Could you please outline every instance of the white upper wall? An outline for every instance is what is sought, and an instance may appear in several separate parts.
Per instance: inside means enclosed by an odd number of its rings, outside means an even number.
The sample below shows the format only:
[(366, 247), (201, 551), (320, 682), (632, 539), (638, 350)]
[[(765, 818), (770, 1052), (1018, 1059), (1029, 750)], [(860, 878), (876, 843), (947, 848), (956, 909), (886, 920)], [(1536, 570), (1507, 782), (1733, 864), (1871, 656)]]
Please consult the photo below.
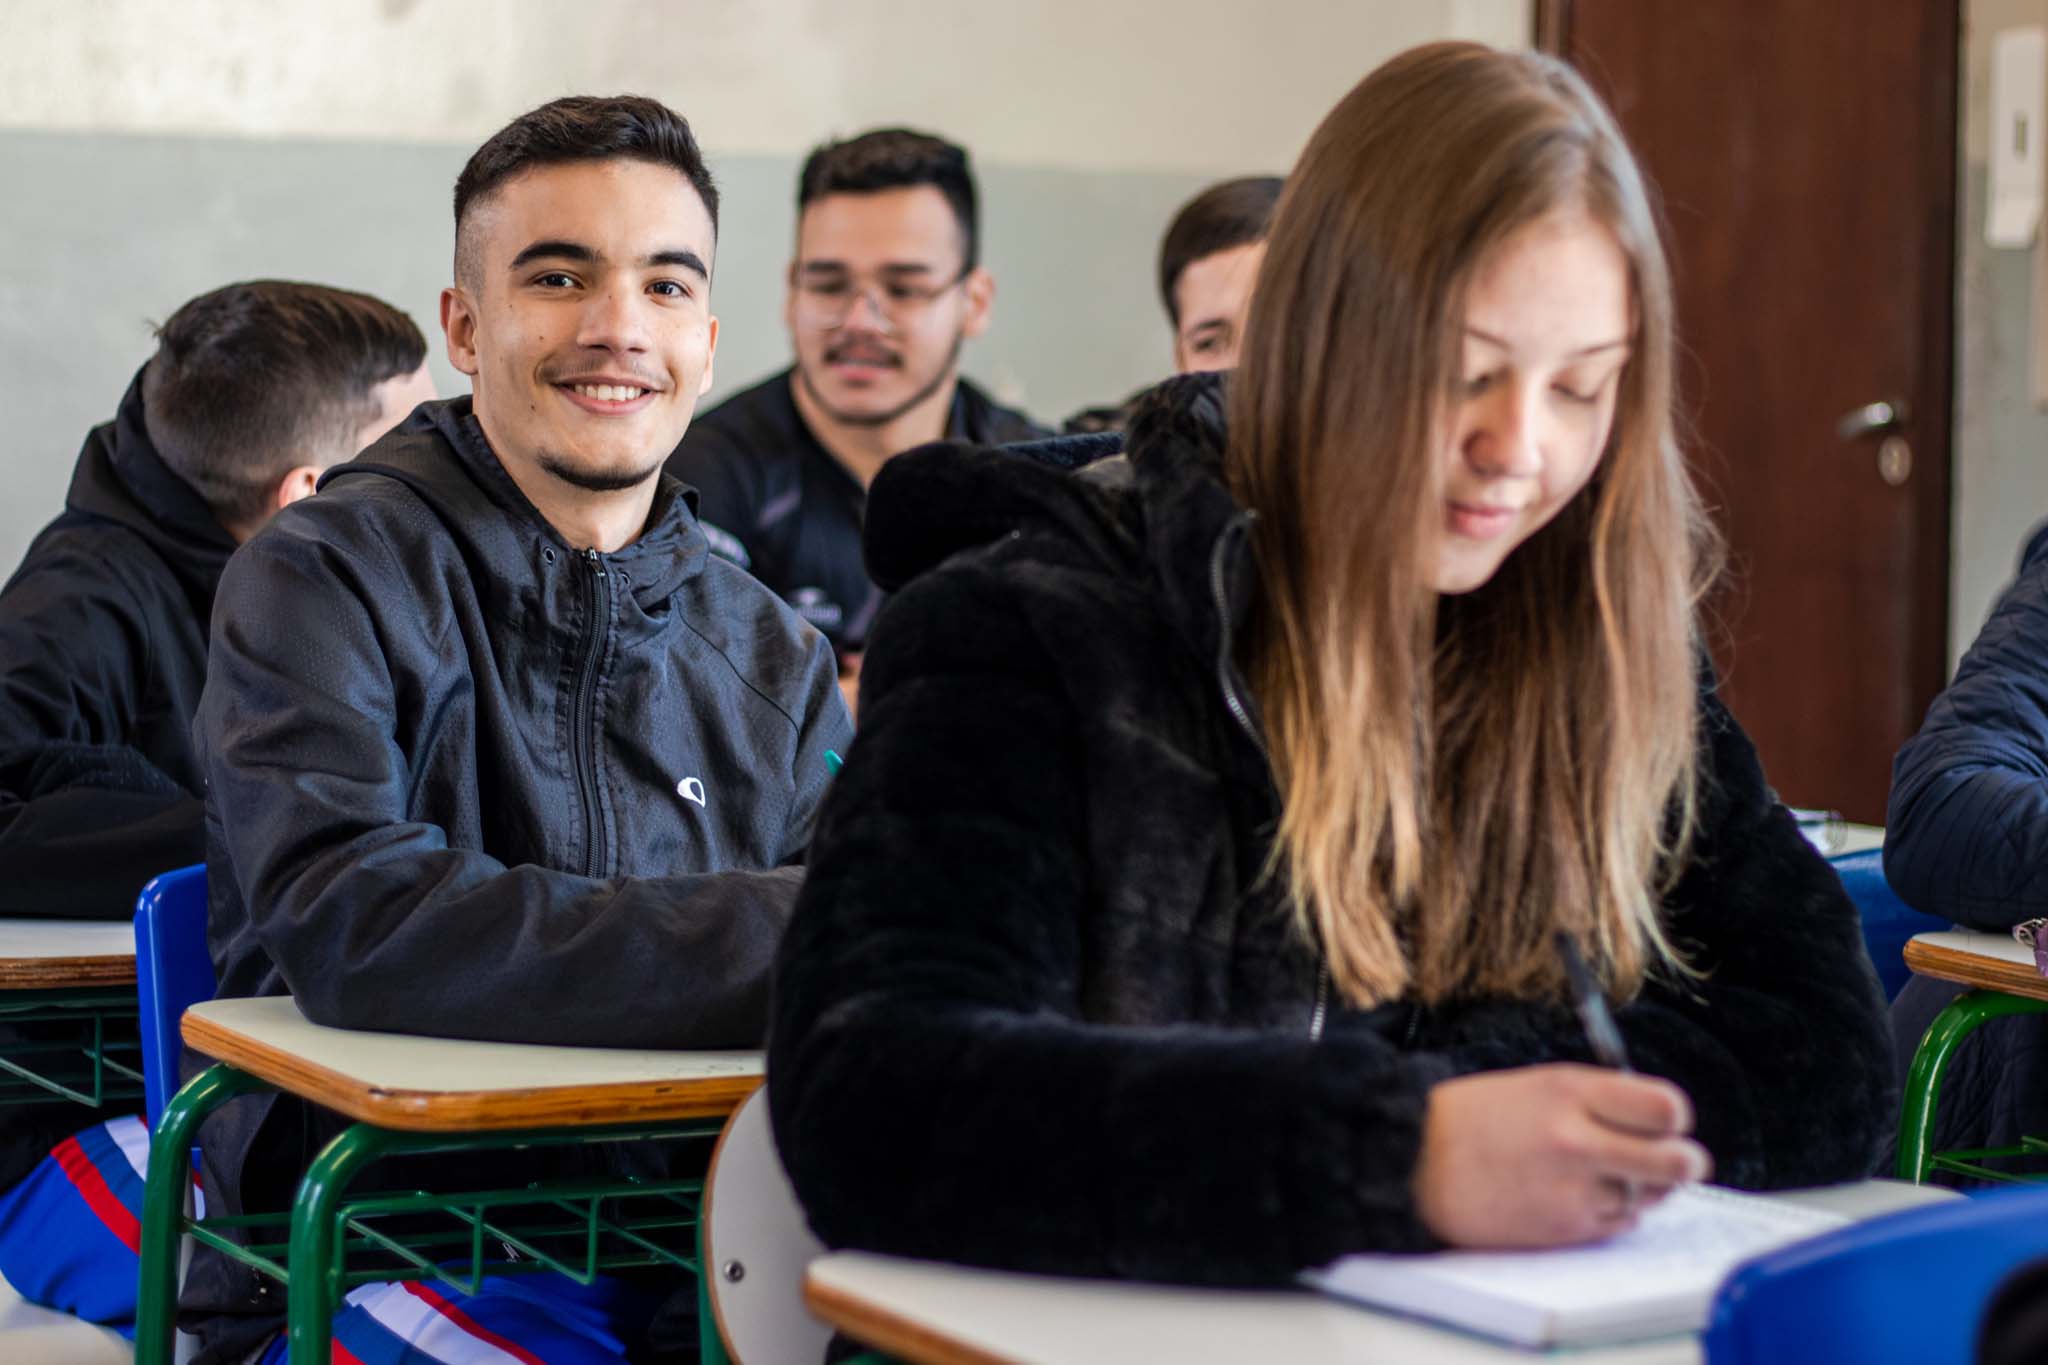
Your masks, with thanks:
[(0, 128), (475, 143), (524, 110), (564, 93), (647, 92), (680, 108), (718, 154), (798, 153), (824, 138), (890, 122), (926, 127), (964, 142), (981, 162), (1022, 166), (1228, 173), (1288, 169), (1308, 132), (1344, 91), (1382, 58), (1415, 43), (1455, 35), (1513, 47), (1529, 42), (1531, 0), (1036, 0), (997, 4), (957, 0), (127, 0), (0, 0)]

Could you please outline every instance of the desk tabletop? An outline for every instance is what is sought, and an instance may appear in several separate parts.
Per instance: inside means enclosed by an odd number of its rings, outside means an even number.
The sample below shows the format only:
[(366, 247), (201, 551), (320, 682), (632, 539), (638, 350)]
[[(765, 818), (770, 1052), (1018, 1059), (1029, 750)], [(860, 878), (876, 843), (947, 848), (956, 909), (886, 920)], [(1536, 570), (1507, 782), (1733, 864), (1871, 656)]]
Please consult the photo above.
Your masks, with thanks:
[(287, 1091), (353, 1118), (385, 1128), (423, 1132), (479, 1131), (663, 1121), (726, 1116), (761, 1083), (762, 1054), (750, 1051), (655, 1051), (494, 1043), (330, 1028), (308, 1022), (289, 996), (211, 1001), (193, 1006), (183, 1017), (182, 1035), (188, 1046)]
[[(1538, 1357), (1513, 1347), (1335, 1300), (1308, 1290), (1229, 1291), (1022, 1275), (854, 1252), (837, 1252), (814, 1260), (806, 1275), (805, 1298), (812, 1312), (833, 1326), (915, 1365), (1109, 1365), (1134, 1360), (1173, 1360), (1187, 1365), (1264, 1360), (1309, 1362), (1398, 1361), (1421, 1365), (1526, 1365)], [(1951, 1191), (1886, 1181), (1868, 1182), (1774, 1196), (1856, 1218), (1958, 1197)], [(1701, 1357), (1697, 1338), (1687, 1335), (1570, 1353), (1582, 1365), (1697, 1365)]]
[(1958, 929), (1916, 935), (1906, 944), (1903, 955), (1906, 966), (1917, 974), (2030, 998), (2048, 1000), (2048, 979), (2039, 974), (2032, 951), (2008, 935)]
[(81, 986), (133, 985), (136, 979), (133, 926), (129, 921), (71, 920), (31, 918), (0, 918), (0, 990), (42, 989)]

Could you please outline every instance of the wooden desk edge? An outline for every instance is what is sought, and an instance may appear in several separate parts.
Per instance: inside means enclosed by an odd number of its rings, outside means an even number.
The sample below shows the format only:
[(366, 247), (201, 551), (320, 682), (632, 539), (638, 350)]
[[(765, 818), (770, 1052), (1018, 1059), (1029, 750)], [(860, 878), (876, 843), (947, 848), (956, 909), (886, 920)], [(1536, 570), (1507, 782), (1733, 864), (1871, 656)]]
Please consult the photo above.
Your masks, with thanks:
[(1940, 945), (1908, 940), (1903, 955), (1905, 964), (1917, 974), (1961, 984), (1992, 989), (2019, 996), (2048, 1001), (2048, 979), (2041, 976), (2032, 966)]
[(1018, 1365), (1012, 1358), (992, 1354), (960, 1339), (909, 1320), (843, 1290), (822, 1283), (808, 1270), (804, 1280), (804, 1301), (809, 1310), (822, 1321), (873, 1348), (922, 1365)]
[(136, 985), (136, 958), (131, 954), (55, 958), (0, 958), (0, 990), (52, 989), (74, 987)]
[(326, 1067), (261, 1045), (200, 1015), (186, 1014), (180, 1027), (185, 1043), (196, 1051), (240, 1069), (292, 1094), (378, 1128), (416, 1132), (479, 1132), (725, 1117), (763, 1082), (760, 1074), (743, 1074), (686, 1081), (653, 1081), (485, 1091), (429, 1091), (380, 1088)]

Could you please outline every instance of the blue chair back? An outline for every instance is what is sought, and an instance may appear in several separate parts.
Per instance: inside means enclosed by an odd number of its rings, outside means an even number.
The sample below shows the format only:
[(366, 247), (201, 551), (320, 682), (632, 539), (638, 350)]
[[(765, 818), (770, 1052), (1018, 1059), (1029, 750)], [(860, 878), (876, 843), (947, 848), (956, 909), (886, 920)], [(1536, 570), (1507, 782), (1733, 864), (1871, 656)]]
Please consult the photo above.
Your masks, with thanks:
[(1888, 1001), (1896, 997), (1911, 974), (1903, 962), (1903, 946), (1916, 934), (1950, 929), (1949, 921), (1914, 910), (1899, 898), (1888, 885), (1883, 872), (1881, 850), (1874, 849), (1834, 856), (1830, 861), (1860, 913), (1866, 949), (1882, 983)]
[(188, 1005), (213, 998), (216, 980), (207, 945), (207, 886), (205, 865), (193, 865), (153, 878), (141, 891), (134, 919), (137, 965), (139, 1031), (142, 1045), (147, 1119), (152, 1132), (171, 1096), (179, 1089), (182, 1044), (178, 1021)]
[(1706, 1365), (1806, 1365), (1829, 1360), (1865, 1365), (1965, 1363), (1971, 1361), (1981, 1319), (1995, 1289), (2014, 1268), (2048, 1253), (2048, 1189), (1997, 1190), (1976, 1198), (1945, 1201), (1857, 1223), (1749, 1261), (1732, 1273), (1715, 1298), (1703, 1342)]

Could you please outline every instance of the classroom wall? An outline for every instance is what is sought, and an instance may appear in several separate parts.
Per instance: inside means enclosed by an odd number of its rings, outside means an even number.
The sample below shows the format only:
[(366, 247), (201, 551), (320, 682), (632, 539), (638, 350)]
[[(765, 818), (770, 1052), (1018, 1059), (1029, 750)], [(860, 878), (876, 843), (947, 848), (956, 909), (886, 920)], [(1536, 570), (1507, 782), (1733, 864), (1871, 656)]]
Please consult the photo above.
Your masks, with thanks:
[(1001, 6), (942, 0), (296, 0), (0, 1), (0, 248), (0, 489), (0, 572), (17, 561), (33, 531), (58, 509), (83, 432), (107, 416), (150, 345), (148, 327), (193, 294), (234, 279), (276, 274), (366, 289), (408, 309), (431, 338), (442, 392), (461, 391), (439, 352), (435, 299), (449, 272), (449, 187), (470, 150), (511, 116), (562, 92), (635, 90), (665, 98), (692, 118), (727, 194), (713, 300), (723, 323), (714, 399), (787, 363), (779, 307), (797, 165), (819, 138), (894, 121), (946, 132), (975, 152), (984, 192), (985, 256), (1000, 282), (994, 329), (967, 351), (967, 371), (1046, 420), (1123, 395), (1169, 367), (1168, 339), (1150, 279), (1159, 234), (1175, 206), (1222, 175), (1286, 170), (1313, 124), (1363, 72), (1401, 47), (1447, 35), (1520, 46), (1530, 39), (1530, 0), (1060, 0)]
[(1951, 663), (1974, 639), (1998, 591), (2010, 580), (2026, 531), (2048, 515), (2048, 414), (2034, 404), (2028, 389), (2036, 251), (1987, 248), (1984, 241), (1991, 43), (1998, 30), (2015, 25), (2048, 25), (2048, 0), (1966, 0), (1964, 20), (1956, 312), (1956, 402), (1952, 449), (1953, 469), (1951, 600)]

